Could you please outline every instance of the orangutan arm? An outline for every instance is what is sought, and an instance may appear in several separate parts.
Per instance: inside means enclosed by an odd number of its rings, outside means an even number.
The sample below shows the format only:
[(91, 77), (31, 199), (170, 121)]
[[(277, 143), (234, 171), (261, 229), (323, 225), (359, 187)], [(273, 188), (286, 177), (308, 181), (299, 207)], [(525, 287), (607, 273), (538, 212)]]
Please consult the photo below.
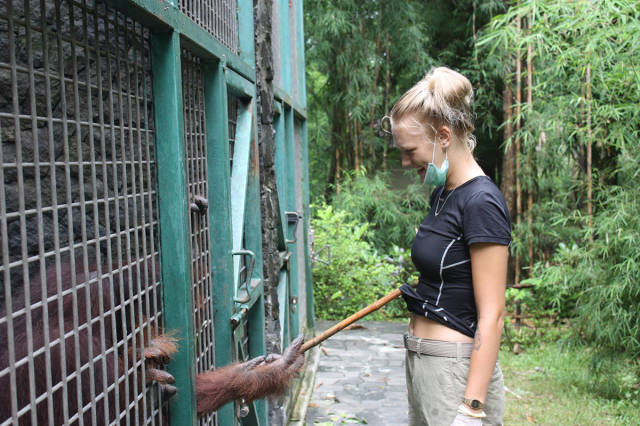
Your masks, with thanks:
[(300, 371), (304, 362), (304, 357), (299, 351), (303, 341), (302, 336), (296, 338), (282, 356), (259, 357), (242, 364), (236, 364), (199, 374), (196, 378), (196, 389), (197, 411), (199, 415), (208, 412), (213, 411), (230, 401), (243, 398), (248, 402), (270, 395), (282, 394), (295, 374)]

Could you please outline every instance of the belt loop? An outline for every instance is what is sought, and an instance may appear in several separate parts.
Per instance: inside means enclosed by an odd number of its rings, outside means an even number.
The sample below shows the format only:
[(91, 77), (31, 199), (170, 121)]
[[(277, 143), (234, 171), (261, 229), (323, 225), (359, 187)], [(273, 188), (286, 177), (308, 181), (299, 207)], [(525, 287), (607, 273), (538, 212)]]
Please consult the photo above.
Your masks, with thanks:
[(462, 344), (460, 342), (456, 342), (456, 361), (460, 361), (461, 353), (461, 348)]

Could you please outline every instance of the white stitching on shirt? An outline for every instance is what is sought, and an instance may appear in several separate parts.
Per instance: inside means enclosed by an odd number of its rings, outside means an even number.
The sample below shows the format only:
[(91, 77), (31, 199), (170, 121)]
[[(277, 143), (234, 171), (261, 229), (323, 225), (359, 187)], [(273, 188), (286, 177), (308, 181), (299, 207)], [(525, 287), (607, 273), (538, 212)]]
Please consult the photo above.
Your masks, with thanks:
[(442, 276), (443, 266), (444, 260), (448, 251), (455, 241), (459, 240), (460, 238), (461, 237), (457, 237), (452, 240), (448, 245), (444, 251), (441, 259), (440, 266), (440, 274), (441, 282), (439, 290), (439, 293), (435, 304), (436, 306), (439, 304), (439, 300), (441, 295), (444, 282), (443, 275)]
[(464, 263), (472, 261), (470, 260), (472, 259), (468, 259), (448, 265), (443, 267), (442, 269), (445, 269), (453, 267)]

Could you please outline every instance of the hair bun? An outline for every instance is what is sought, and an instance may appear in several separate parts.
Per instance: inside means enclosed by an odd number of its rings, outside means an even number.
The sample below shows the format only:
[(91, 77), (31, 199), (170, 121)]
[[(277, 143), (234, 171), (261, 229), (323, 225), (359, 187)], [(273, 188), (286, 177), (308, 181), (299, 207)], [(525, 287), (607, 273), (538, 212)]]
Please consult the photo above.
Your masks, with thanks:
[(475, 146), (475, 140), (472, 135), (474, 127), (471, 117), (471, 106), (474, 99), (473, 88), (469, 80), (461, 74), (446, 67), (437, 67), (430, 70), (423, 78), (404, 94), (394, 106), (391, 112), (392, 119), (396, 122), (400, 122), (403, 117), (409, 115), (414, 115), (423, 125), (427, 124), (432, 125), (445, 124), (450, 126), (457, 138), (465, 143), (468, 149), (472, 151)]

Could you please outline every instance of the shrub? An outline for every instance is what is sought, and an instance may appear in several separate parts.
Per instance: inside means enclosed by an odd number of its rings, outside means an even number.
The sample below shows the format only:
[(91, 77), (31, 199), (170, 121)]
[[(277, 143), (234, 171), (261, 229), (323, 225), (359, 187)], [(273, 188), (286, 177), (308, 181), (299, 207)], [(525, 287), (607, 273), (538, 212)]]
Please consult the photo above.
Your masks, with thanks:
[[(396, 288), (399, 283), (396, 265), (377, 252), (367, 240), (371, 225), (366, 222), (358, 222), (349, 218), (348, 214), (329, 205), (323, 205), (315, 208), (313, 222), (315, 246), (317, 250), (328, 244), (331, 248), (331, 262), (327, 264), (316, 261), (313, 266), (315, 311), (317, 319), (327, 319), (336, 320), (346, 318)], [(367, 319), (384, 319), (404, 315), (406, 310), (402, 299), (397, 299), (373, 314), (369, 315)]]

